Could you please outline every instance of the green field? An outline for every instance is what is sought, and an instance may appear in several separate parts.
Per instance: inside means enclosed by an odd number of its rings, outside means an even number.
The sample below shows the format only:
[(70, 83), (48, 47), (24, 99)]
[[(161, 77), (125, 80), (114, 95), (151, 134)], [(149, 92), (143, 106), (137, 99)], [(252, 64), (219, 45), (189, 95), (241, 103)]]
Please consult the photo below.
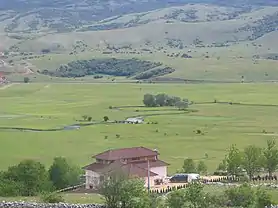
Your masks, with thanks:
[[(276, 84), (202, 84), (196, 85), (178, 84), (114, 84), (16, 84), (10, 87), (0, 90), (1, 105), (0, 114), (0, 127), (20, 127), (45, 129), (50, 128), (57, 128), (76, 123), (84, 115), (92, 116), (93, 120), (97, 122), (102, 121), (104, 116), (108, 116), (110, 120), (122, 120), (130, 116), (143, 115), (149, 122), (158, 122), (158, 124), (131, 125), (127, 124), (101, 124), (84, 127), (78, 130), (74, 130), (51, 132), (25, 132), (0, 129), (0, 169), (4, 169), (24, 159), (35, 159), (49, 166), (55, 156), (64, 156), (70, 159), (76, 164), (82, 166), (92, 162), (91, 156), (102, 151), (112, 148), (139, 146), (145, 146), (151, 148), (157, 148), (161, 154), (161, 158), (170, 163), (169, 172), (173, 173), (182, 166), (184, 158), (191, 157), (197, 161), (203, 159), (208, 164), (210, 172), (214, 171), (224, 155), (227, 148), (232, 144), (237, 144), (240, 149), (249, 144), (264, 145), (267, 139), (276, 138), (278, 107), (251, 106), (220, 104), (196, 104), (190, 105), (190, 112), (183, 112), (173, 108), (147, 108), (137, 107), (114, 109), (109, 109), (109, 106), (141, 106), (144, 93), (164, 93), (183, 97), (195, 102), (227, 101), (254, 104), (278, 104), (276, 96), (278, 89)], [(197, 135), (195, 132), (199, 128), (205, 135)], [(262, 134), (263, 129), (272, 134)], [(208, 158), (204, 159), (205, 154), (208, 154)], [(118, 139), (115, 134), (121, 135)]]

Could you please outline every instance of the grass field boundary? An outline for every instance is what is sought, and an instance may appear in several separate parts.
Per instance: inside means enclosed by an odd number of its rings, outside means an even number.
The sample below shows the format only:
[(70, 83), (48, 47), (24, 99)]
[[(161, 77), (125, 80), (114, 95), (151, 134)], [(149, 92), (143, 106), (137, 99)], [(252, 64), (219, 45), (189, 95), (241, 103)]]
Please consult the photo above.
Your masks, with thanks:
[(193, 104), (199, 105), (206, 104), (217, 104), (232, 105), (238, 105), (247, 106), (262, 107), (278, 107), (278, 104), (263, 104), (249, 103), (245, 103), (233, 102), (229, 102), (225, 101), (219, 102), (207, 101), (209, 102), (194, 102)]

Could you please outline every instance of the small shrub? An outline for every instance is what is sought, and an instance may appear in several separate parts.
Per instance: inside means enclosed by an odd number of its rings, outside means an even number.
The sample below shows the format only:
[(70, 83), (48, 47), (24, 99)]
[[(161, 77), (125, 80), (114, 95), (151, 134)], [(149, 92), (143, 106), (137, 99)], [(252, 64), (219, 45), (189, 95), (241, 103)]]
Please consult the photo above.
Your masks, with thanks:
[(118, 134), (116, 134), (116, 138), (120, 138), (120, 135)]
[(266, 134), (267, 132), (264, 128), (262, 132), (262, 133)]
[(109, 119), (108, 116), (104, 116), (103, 119), (106, 123)]
[(86, 119), (90, 122), (92, 121), (92, 117), (91, 116)]
[(109, 106), (109, 109), (113, 109), (113, 106)]
[(202, 131), (199, 129), (197, 129), (196, 132), (196, 134), (202, 134)]
[(108, 138), (108, 136), (105, 136), (104, 139), (107, 140)]
[(47, 203), (58, 203), (63, 202), (65, 201), (62, 196), (56, 193), (43, 193), (40, 198), (42, 202)]
[(159, 131), (157, 128), (156, 130), (157, 134)]
[(26, 77), (24, 77), (24, 83), (29, 83), (30, 82), (30, 78)]

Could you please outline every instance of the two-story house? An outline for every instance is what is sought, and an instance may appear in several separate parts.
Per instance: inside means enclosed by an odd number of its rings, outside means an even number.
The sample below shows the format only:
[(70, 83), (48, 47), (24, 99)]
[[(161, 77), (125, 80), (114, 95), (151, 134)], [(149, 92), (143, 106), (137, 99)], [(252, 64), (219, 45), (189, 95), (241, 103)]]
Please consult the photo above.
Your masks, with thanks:
[(145, 186), (148, 186), (148, 175), (149, 177), (150, 186), (154, 186), (156, 180), (164, 180), (167, 176), (167, 163), (158, 159), (159, 154), (156, 150), (152, 150), (144, 147), (134, 147), (130, 148), (127, 148), (108, 150), (102, 153), (92, 156), (97, 160), (91, 164), (84, 167), (86, 174), (86, 189), (91, 189), (96, 188), (103, 179), (108, 175), (120, 169), (124, 173), (131, 177), (137, 177), (142, 178), (145, 182)]

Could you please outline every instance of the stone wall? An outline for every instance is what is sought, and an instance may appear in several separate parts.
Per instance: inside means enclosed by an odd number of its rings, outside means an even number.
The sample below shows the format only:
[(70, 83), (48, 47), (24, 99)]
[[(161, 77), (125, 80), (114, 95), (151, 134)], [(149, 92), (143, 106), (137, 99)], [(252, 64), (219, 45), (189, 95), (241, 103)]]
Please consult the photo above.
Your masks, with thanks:
[(100, 204), (72, 204), (62, 203), (52, 204), (42, 203), (38, 203), (30, 202), (32, 203), (26, 202), (0, 202), (0, 208), (105, 208), (105, 206)]

